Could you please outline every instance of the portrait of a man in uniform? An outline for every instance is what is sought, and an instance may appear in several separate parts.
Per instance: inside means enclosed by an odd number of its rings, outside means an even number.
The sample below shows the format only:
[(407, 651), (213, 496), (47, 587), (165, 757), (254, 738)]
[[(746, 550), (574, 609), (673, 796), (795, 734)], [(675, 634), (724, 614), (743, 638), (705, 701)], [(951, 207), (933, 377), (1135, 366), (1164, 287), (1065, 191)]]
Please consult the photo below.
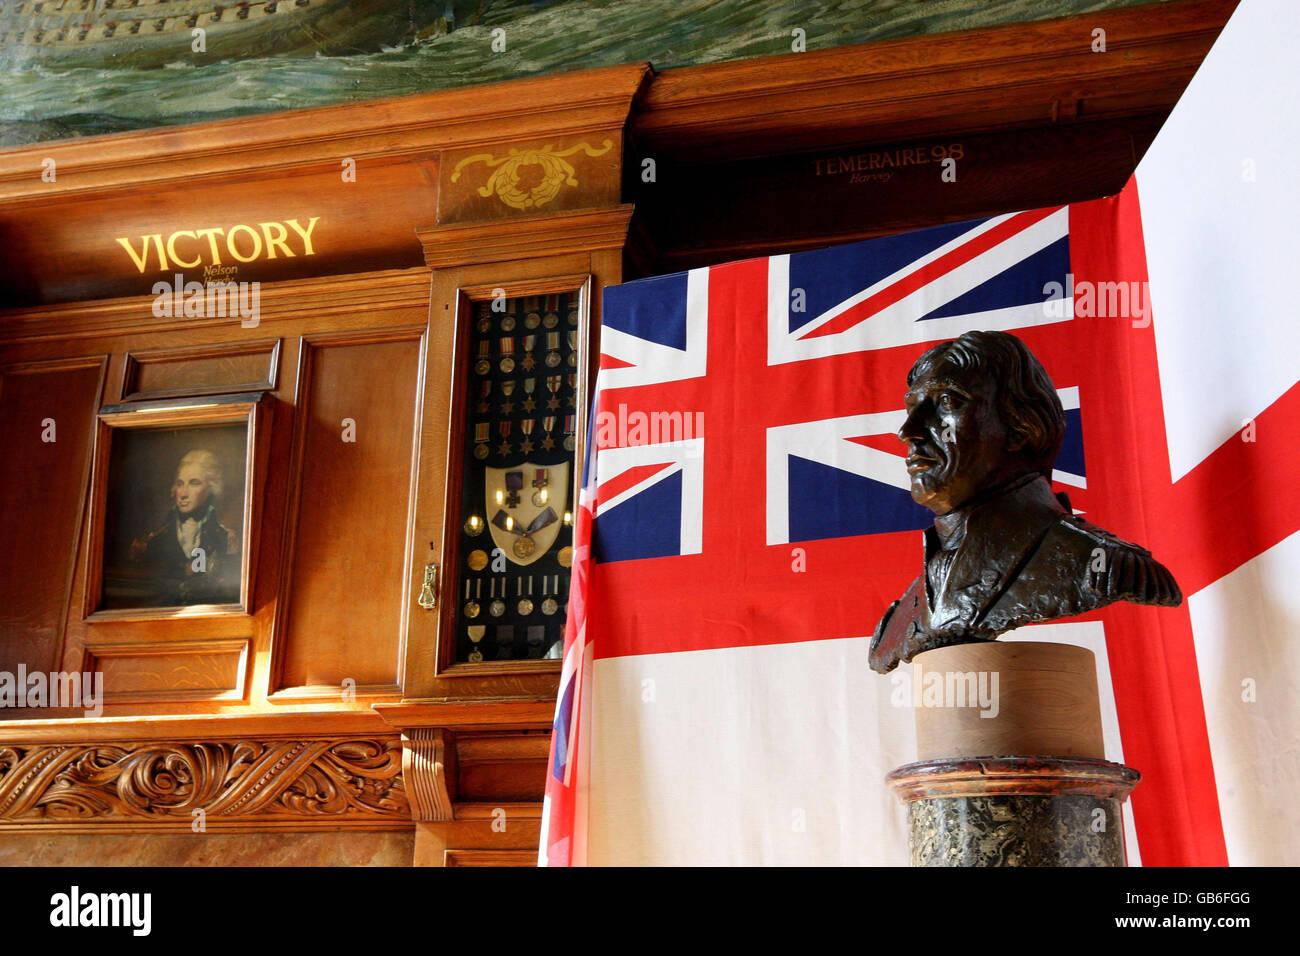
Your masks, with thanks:
[(103, 501), (102, 584), (97, 610), (118, 611), (210, 605), (226, 607), (242, 604), (245, 496), (248, 427), (241, 423), (193, 427), (121, 428), (114, 433)]
[(159, 605), (221, 604), (236, 603), (239, 599), (239, 536), (220, 522), (218, 515), (224, 489), (224, 477), (221, 463), (214, 453), (205, 449), (194, 449), (185, 453), (177, 465), (168, 496), (168, 512), (161, 524), (133, 540), (130, 551), (131, 561), (145, 570), (153, 582), (154, 601)]
[(897, 436), (908, 446), (906, 462), (912, 499), (935, 513), (934, 525), (924, 532), (924, 571), (878, 621), (870, 650), (870, 667), (884, 674), (923, 651), (952, 644), (988, 640), (1019, 626), (1085, 613), (1118, 601), (1169, 606), (1181, 604), (1182, 595), (1170, 572), (1141, 547), (1121, 539), (1074, 514), (1066, 494), (1053, 492), (1049, 481), (1065, 433), (1065, 416), (1054, 386), (1041, 364), (1019, 338), (1003, 332), (971, 332), (927, 350), (909, 371), (905, 401), (908, 415)]

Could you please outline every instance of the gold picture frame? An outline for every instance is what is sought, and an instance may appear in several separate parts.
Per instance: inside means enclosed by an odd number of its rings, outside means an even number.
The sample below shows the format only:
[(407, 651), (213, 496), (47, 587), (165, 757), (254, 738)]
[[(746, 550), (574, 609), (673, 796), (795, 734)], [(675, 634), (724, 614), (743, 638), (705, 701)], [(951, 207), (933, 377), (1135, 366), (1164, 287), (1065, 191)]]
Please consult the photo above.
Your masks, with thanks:
[(271, 406), (264, 391), (182, 399), (125, 403), (101, 408), (97, 421), (92, 477), (83, 616), (86, 621), (155, 620), (251, 615), (260, 504)]

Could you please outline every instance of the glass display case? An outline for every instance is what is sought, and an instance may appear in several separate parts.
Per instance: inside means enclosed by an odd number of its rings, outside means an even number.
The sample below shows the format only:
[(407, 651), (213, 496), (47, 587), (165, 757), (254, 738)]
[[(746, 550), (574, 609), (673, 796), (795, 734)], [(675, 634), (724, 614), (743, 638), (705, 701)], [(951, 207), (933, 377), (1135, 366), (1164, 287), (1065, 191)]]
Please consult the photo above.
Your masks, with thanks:
[(460, 381), (469, 387), (460, 404), (464, 411), (460, 500), (453, 664), (559, 658), (562, 651), (572, 555), (573, 496), (581, 384), (579, 293), (575, 292), (472, 300)]

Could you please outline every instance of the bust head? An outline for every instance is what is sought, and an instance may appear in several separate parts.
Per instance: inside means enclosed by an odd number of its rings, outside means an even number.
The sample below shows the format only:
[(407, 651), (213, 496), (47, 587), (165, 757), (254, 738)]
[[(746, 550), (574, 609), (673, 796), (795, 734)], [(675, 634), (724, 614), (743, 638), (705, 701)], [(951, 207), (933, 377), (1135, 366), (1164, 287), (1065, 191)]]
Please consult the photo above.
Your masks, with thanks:
[(987, 491), (1027, 473), (1039, 473), (1049, 478), (1064, 435), (1065, 421), (1061, 403), (1045, 370), (1020, 339), (1007, 333), (975, 331), (932, 347), (919, 358), (908, 374), (907, 417), (897, 436), (909, 446), (907, 465), (913, 499), (940, 516), (962, 507)]
[(219, 461), (212, 452), (205, 450), (191, 450), (184, 455), (178, 465), (176, 476), (171, 489), (172, 501), (180, 515), (185, 518), (194, 517), (199, 519), (206, 511), (209, 503), (222, 494), (223, 478)]

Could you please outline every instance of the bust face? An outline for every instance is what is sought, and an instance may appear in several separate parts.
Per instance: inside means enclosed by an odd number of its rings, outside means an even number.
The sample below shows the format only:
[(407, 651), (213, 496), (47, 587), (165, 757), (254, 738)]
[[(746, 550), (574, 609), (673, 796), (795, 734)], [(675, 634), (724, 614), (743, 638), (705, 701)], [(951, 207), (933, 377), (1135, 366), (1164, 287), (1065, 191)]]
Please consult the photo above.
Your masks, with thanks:
[(209, 482), (198, 465), (188, 464), (179, 469), (172, 488), (173, 499), (178, 510), (183, 517), (200, 517), (207, 506), (211, 493)]
[(914, 381), (906, 396), (907, 419), (897, 436), (909, 446), (906, 463), (913, 500), (940, 516), (962, 506), (983, 492), (1004, 482), (1026, 470), (1011, 448), (1011, 437), (996, 408), (996, 383), (941, 361)]

